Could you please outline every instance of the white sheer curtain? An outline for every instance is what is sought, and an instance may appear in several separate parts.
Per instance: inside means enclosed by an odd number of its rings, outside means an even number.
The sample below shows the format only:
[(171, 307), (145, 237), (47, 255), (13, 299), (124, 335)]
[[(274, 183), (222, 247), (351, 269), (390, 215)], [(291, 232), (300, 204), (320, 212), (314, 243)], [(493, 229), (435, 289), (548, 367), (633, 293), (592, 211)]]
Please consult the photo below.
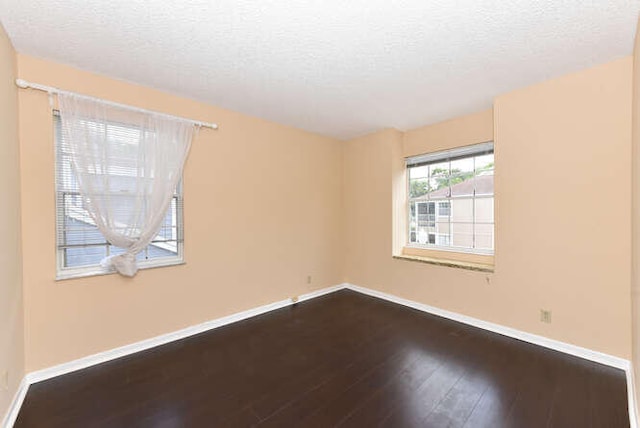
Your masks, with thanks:
[(189, 122), (157, 115), (138, 112), (108, 105), (95, 100), (68, 94), (59, 94), (58, 99), (62, 130), (70, 147), (72, 165), (85, 208), (107, 241), (113, 245), (124, 249), (125, 253), (105, 258), (101, 263), (104, 267), (113, 268), (123, 276), (134, 276), (138, 270), (136, 257), (156, 236), (169, 206), (175, 189), (182, 175), (183, 166), (194, 134), (194, 125)]

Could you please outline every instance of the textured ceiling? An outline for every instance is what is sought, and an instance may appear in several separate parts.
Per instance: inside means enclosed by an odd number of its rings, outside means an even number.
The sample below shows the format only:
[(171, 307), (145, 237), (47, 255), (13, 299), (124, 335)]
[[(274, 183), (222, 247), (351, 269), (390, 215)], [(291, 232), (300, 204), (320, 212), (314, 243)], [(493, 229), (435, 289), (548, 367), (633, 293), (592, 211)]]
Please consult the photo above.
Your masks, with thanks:
[(301, 0), (277, 1), (219, 0), (179, 1), (157, 0), (0, 0), (0, 18), (18, 52), (47, 58), (101, 74), (135, 82), (299, 128), (344, 139), (387, 127), (409, 129), (490, 107), (492, 98), (500, 93), (631, 54), (640, 0)]

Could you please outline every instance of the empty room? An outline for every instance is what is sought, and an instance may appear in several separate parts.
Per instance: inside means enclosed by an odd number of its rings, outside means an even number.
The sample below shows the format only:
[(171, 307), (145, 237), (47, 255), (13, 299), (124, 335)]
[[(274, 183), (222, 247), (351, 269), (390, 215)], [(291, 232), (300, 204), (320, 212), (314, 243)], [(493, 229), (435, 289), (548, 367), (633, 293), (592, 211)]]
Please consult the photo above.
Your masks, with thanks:
[(462, 0), (336, 1), (0, 0), (0, 177), (6, 191), (0, 207), (0, 421), (1, 428), (338, 427), (482, 427), (638, 428), (640, 365), (640, 0)]

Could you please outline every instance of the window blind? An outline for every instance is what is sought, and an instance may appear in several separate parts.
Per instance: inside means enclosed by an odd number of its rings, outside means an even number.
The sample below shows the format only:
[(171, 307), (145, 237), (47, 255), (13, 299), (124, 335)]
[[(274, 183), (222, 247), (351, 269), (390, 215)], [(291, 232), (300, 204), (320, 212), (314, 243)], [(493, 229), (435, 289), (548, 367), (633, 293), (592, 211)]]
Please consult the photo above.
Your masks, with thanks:
[(407, 167), (415, 167), (433, 164), (476, 156), (492, 154), (494, 145), (493, 142), (487, 142), (458, 148), (440, 151), (416, 156), (408, 157), (405, 159)]
[[(123, 253), (125, 251), (108, 243), (100, 232), (89, 214), (83, 207), (83, 201), (72, 167), (69, 143), (65, 140), (59, 115), (54, 113), (54, 130), (56, 149), (56, 219), (58, 266), (59, 270), (96, 267), (104, 257)], [(132, 212), (129, 191), (135, 185), (136, 163), (132, 157), (135, 153), (141, 130), (136, 127), (121, 123), (110, 123), (106, 125), (95, 123), (88, 125), (89, 132), (93, 131), (107, 134), (106, 143), (103, 149), (108, 151), (110, 157), (114, 160), (107, 170), (94, 172), (99, 175), (104, 175), (109, 184), (103, 197), (115, 198), (123, 209), (116, 211), (115, 215), (123, 218)], [(182, 260), (183, 226), (182, 214), (183, 208), (182, 187), (180, 182), (174, 193), (171, 203), (159, 232), (148, 247), (136, 256), (142, 268), (146, 262), (154, 261), (153, 265), (161, 265), (163, 260), (170, 264)]]

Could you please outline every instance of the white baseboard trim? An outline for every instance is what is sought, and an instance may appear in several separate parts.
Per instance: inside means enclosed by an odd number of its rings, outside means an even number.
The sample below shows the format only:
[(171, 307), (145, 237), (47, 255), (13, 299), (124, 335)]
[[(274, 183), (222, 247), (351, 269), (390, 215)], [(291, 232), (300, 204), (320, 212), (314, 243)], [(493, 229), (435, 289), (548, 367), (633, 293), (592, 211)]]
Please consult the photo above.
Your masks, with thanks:
[(352, 284), (346, 282), (345, 288), (364, 294), (452, 320), (540, 346), (578, 357), (623, 370), (625, 370), (628, 396), (628, 405), (630, 428), (638, 428), (638, 422), (636, 412), (636, 400), (634, 376), (633, 369), (630, 361), (625, 359), (556, 340), (485, 321), (464, 315), (406, 299), (386, 293)]
[[(98, 353), (26, 374), (27, 383), (31, 384), (79, 370), (105, 362), (152, 348), (217, 328), (253, 317), (294, 304), (294, 300), (290, 298), (234, 314), (168, 333), (106, 351)], [(298, 296), (298, 303), (334, 292), (344, 288), (343, 284), (318, 290)]]
[[(592, 361), (624, 370), (627, 377), (628, 403), (631, 428), (637, 428), (635, 384), (630, 361), (607, 354), (496, 324), (413, 301), (375, 290), (348, 283), (318, 290), (299, 296), (297, 301), (300, 302), (318, 297), (343, 289), (347, 289), (469, 325)], [(214, 329), (291, 305), (296, 303), (290, 298), (175, 331), (113, 349), (33, 372), (27, 374), (21, 383), (3, 423), (2, 428), (12, 428), (30, 384), (38, 382), (132, 354)]]
[(24, 377), (21, 382), (15, 394), (7, 412), (2, 422), (2, 428), (9, 428), (13, 427), (18, 415), (20, 409), (27, 393), (28, 389), (30, 385), (27, 381), (26, 377)]
[(22, 381), (2, 424), (2, 428), (12, 428), (30, 385), (42, 381), (122, 357), (201, 333), (292, 305), (297, 302), (301, 302), (325, 295), (345, 288), (346, 284), (338, 285), (317, 290), (298, 296), (296, 301), (291, 298), (272, 303), (182, 329), (113, 349), (84, 357), (75, 360), (32, 372), (26, 374)]
[(617, 368), (626, 370), (629, 365), (629, 361), (625, 359), (556, 340), (485, 321), (457, 313), (445, 310), (399, 297), (375, 290), (351, 284), (346, 284), (346, 288), (365, 294), (425, 312), (486, 330), (558, 351)]

